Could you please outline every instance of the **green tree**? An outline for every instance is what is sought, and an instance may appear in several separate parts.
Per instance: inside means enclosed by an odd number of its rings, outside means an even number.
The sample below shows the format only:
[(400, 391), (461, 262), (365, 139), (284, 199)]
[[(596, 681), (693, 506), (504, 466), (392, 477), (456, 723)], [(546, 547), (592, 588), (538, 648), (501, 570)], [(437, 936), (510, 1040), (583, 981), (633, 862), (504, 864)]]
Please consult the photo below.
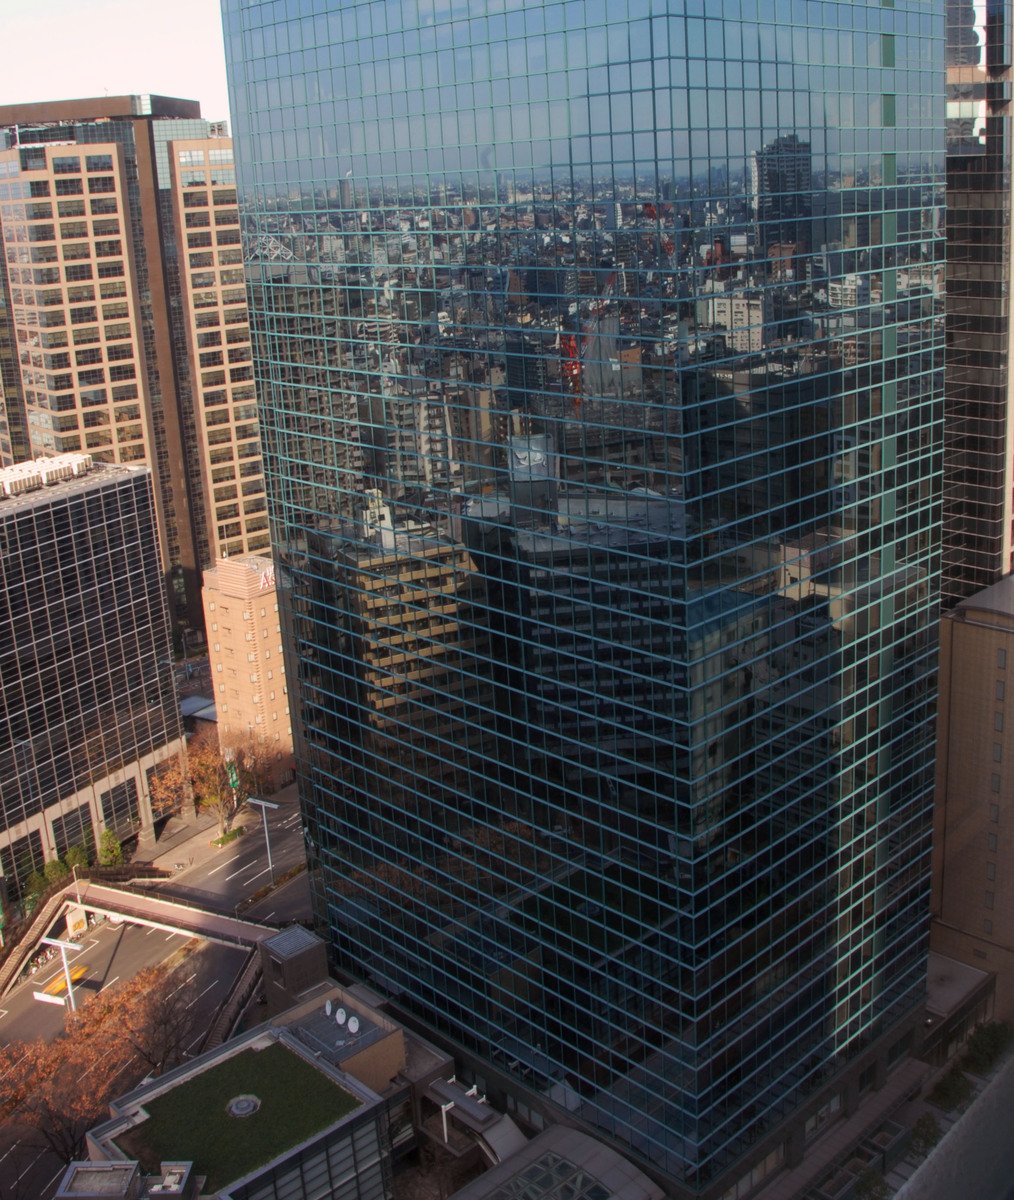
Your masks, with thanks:
[(874, 1167), (870, 1166), (864, 1169), (858, 1177), (856, 1188), (853, 1194), (856, 1200), (889, 1200), (891, 1189), (880, 1172)]
[(26, 913), (32, 912), (37, 906), (42, 895), (48, 886), (45, 875), (37, 871), (33, 871), (27, 881), (23, 895), (23, 902)]
[(69, 848), (65, 856), (65, 861), (67, 868), (72, 869), (76, 866), (79, 870), (88, 867), (90, 860), (88, 850), (82, 845), (77, 845)]
[(1005, 1021), (990, 1021), (978, 1026), (969, 1037), (962, 1066), (975, 1074), (983, 1074), (989, 1071), (1003, 1054), (1014, 1039), (1014, 1032)]
[(912, 1147), (916, 1154), (927, 1155), (940, 1139), (942, 1131), (938, 1120), (933, 1114), (928, 1112), (922, 1114), (917, 1120), (913, 1127)]
[(970, 1082), (958, 1066), (952, 1066), (937, 1082), (928, 1094), (928, 1101), (947, 1112), (951, 1111), (967, 1102), (972, 1093), (972, 1086)]
[(70, 873), (68, 868), (65, 863), (58, 858), (54, 858), (46, 862), (44, 869), (44, 875), (48, 886), (59, 883)]
[(98, 861), (100, 865), (108, 867), (122, 865), (124, 861), (122, 846), (116, 833), (111, 829), (106, 828), (100, 836), (98, 850)]

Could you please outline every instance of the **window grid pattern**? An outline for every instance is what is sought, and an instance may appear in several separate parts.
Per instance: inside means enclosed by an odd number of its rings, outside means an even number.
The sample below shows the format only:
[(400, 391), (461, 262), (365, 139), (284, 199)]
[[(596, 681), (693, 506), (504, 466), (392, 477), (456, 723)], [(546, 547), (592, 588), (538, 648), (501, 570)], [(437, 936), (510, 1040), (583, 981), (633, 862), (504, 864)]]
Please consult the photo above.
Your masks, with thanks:
[[(114, 805), (94, 796), (94, 785), (176, 752), (183, 739), (172, 674), (160, 664), (171, 660), (165, 594), (157, 544), (151, 480), (147, 470), (97, 466), (79, 480), (60, 482), (26, 495), (0, 498), (0, 842), (11, 850), (8, 864), (17, 876), (7, 884), (14, 895), (41, 863), (31, 847), (33, 837), (48, 858), (86, 840), (101, 823), (126, 836), (137, 830), (139, 813), (136, 782), (130, 777), (112, 789), (133, 801)], [(97, 808), (67, 812), (64, 802), (83, 793)]]
[(692, 1189), (707, 1184), (919, 1003), (925, 968), (941, 467), (940, 191), (944, 134), (935, 103), (944, 29), (932, 5), (912, 1), (793, 6), (791, 17), (762, 2), (471, 4), (275, 3), (271, 14), (224, 0), (268, 490), (299, 698), (299, 750), (318, 918), (340, 966), (370, 979), (423, 1017)]
[(1008, 296), (1011, 282), (1011, 120), (1008, 109), (1012, 78), (1011, 44), (1014, 8), (1009, 0), (990, 5), (988, 11), (965, 0), (947, 0), (947, 94), (947, 288), (946, 325), (948, 349), (945, 409), (946, 445), (942, 597), (947, 608), (993, 584), (1012, 569), (1012, 500), (1014, 485), (1009, 458), (1010, 328)]

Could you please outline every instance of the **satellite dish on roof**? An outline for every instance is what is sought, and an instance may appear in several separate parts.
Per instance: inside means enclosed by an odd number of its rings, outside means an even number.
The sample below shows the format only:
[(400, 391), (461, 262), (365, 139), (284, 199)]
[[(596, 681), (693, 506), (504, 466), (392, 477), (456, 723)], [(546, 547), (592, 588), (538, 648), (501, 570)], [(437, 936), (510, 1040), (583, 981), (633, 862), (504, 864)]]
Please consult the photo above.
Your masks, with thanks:
[(346, 1010), (342, 1007), (338, 1007), (335, 1013), (335, 1019), (338, 1025), (344, 1025), (346, 1020)]
[(351, 1016), (348, 1021), (348, 1029), (351, 1034), (355, 1034), (359, 1031), (360, 1025), (359, 1019), (355, 1016)]
[(329, 998), (325, 1004), (325, 1013), (327, 1017), (330, 1017), (332, 1013), (332, 1002)]

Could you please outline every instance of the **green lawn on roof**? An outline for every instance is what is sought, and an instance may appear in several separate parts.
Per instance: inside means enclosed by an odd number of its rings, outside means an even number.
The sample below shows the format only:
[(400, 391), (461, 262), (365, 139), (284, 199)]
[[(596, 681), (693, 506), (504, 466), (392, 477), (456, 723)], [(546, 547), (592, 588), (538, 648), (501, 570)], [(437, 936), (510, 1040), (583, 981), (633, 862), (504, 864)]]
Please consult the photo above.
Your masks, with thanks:
[[(155, 1172), (163, 1160), (192, 1161), (197, 1171), (208, 1176), (205, 1191), (214, 1192), (237, 1180), (353, 1111), (361, 1102), (285, 1046), (275, 1042), (264, 1050), (245, 1050), (145, 1104), (149, 1119), (116, 1140), (122, 1149), (138, 1158), (146, 1171)], [(262, 1102), (258, 1112), (242, 1119), (228, 1115), (227, 1106), (233, 1098), (252, 1093)]]

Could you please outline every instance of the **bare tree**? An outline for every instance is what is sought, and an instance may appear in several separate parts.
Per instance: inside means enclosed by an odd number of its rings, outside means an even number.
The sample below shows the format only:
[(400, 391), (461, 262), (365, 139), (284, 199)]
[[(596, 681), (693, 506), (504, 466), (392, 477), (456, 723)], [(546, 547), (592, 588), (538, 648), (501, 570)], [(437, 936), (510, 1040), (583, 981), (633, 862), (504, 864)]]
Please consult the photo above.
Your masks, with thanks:
[(196, 989), (184, 963), (172, 969), (150, 968), (140, 972), (130, 983), (137, 989), (137, 996), (125, 1009), (122, 1020), (123, 1035), (139, 1058), (151, 1073), (158, 1075), (181, 1062), (195, 1032), (196, 1018), (194, 1004)]
[(82, 1157), (85, 1149), (85, 1134), (107, 1114), (110, 1099), (136, 1084), (146, 1073), (158, 1072), (180, 1060), (194, 1024), (190, 1004), (194, 996), (182, 969), (148, 968), (116, 988), (106, 988), (67, 1015), (64, 1033), (50, 1042), (12, 1043), (0, 1048), (0, 1119), (25, 1128), (28, 1139), (49, 1149), (66, 1164)]
[(159, 765), (152, 774), (150, 780), (150, 800), (153, 813), (156, 818), (178, 812), (193, 803), (193, 792), (187, 760), (187, 752), (185, 749)]

